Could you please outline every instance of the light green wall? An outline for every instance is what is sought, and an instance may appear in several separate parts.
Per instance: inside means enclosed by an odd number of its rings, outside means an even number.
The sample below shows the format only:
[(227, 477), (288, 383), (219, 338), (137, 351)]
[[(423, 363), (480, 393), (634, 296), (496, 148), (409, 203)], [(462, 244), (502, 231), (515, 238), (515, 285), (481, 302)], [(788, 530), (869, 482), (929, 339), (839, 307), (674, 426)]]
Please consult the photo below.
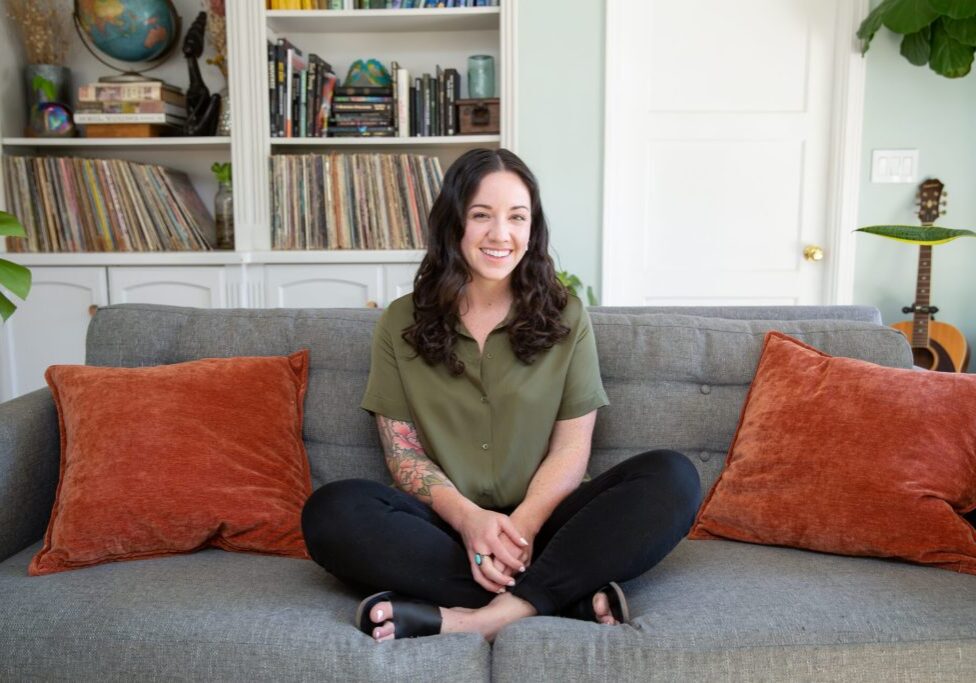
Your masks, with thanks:
[[(861, 225), (888, 223), (919, 224), (914, 201), (917, 185), (870, 183), (871, 154), (874, 149), (919, 149), (919, 178), (938, 177), (948, 190), (948, 214), (937, 222), (947, 227), (976, 228), (976, 73), (960, 79), (945, 79), (925, 67), (915, 67), (899, 55), (899, 37), (884, 28), (876, 37), (867, 55), (867, 73), (859, 218)], [(859, 233), (857, 239), (854, 302), (879, 306), (885, 323), (906, 319), (900, 308), (913, 302), (917, 270), (918, 247)], [(970, 348), (976, 345), (976, 239), (966, 238), (934, 247), (931, 302), (941, 309), (936, 318), (960, 328), (967, 336)]]
[(576, 274), (599, 295), (602, 210), (604, 42), (604, 5), (600, 0), (520, 0), (518, 17), (519, 47), (518, 99), (519, 155), (535, 173), (541, 187), (543, 205), (550, 227), (552, 247), (557, 267)]

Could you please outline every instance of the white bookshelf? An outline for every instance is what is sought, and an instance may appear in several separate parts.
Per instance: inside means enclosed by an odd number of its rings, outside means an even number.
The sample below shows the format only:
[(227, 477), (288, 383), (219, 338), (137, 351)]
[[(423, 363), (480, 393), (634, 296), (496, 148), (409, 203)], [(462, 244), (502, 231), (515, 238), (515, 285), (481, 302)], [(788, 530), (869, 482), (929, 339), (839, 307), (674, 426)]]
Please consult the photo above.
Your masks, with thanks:
[[(252, 262), (260, 254), (279, 253), (271, 251), (269, 159), (270, 155), (338, 151), (408, 151), (438, 157), (444, 170), (466, 150), (478, 146), (516, 148), (515, 113), (516, 18), (517, 0), (502, 0), (500, 7), (444, 8), (400, 10), (266, 10), (260, 0), (241, 0), (227, 3), (229, 86), (233, 123), (230, 137), (102, 138), (43, 139), (24, 137), (23, 90), (19, 68), (23, 58), (9, 45), (0, 47), (0, 56), (18, 64), (3, 75), (5, 91), (18, 93), (0, 106), (0, 145), (4, 154), (56, 154), (120, 158), (164, 164), (186, 172), (205, 203), (209, 205), (217, 186), (208, 169), (214, 161), (232, 161), (234, 170), (236, 255), (241, 262)], [(414, 75), (434, 74), (436, 65), (456, 68), (462, 75), (462, 98), (467, 97), (466, 62), (470, 54), (490, 54), (496, 57), (496, 94), (501, 100), (501, 133), (492, 135), (385, 138), (271, 138), (269, 128), (266, 40), (284, 35), (307, 53), (314, 52), (330, 63), (342, 80), (355, 59), (375, 58), (387, 65), (394, 59)], [(72, 71), (72, 87), (94, 80), (108, 71), (82, 47), (73, 30), (68, 58)], [(62, 264), (76, 258), (85, 263), (160, 261), (160, 254), (36, 254), (29, 259)], [(186, 66), (177, 46), (168, 61), (148, 74), (186, 88)], [(218, 92), (225, 84), (218, 70), (204, 61), (212, 53), (209, 44), (199, 65), (210, 92)], [(185, 30), (200, 9), (198, 0), (174, 0)], [(202, 256), (181, 251), (165, 257), (178, 263)], [(396, 256), (389, 252), (370, 253), (374, 261), (385, 262)], [(309, 254), (295, 255), (295, 262), (308, 262)], [(6, 205), (0, 182), (0, 206)], [(325, 259), (323, 252), (313, 252), (316, 258)], [(339, 260), (351, 258), (340, 253)]]

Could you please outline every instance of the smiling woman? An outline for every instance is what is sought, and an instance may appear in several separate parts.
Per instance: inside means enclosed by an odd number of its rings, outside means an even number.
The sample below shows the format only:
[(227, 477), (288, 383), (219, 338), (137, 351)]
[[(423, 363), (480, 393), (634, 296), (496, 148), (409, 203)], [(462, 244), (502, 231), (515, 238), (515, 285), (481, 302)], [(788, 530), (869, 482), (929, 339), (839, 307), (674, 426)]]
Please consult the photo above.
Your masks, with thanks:
[(662, 559), (688, 530), (701, 495), (697, 469), (679, 452), (658, 450), (637, 454), (591, 480), (586, 471), (598, 409), (610, 403), (601, 380), (595, 339), (585, 307), (559, 282), (548, 249), (548, 230), (535, 177), (518, 157), (507, 150), (475, 149), (461, 156), (448, 170), (429, 218), (428, 250), (414, 281), (414, 292), (391, 302), (374, 328), (369, 379), (360, 406), (374, 415), (394, 487), (363, 479), (334, 480), (314, 492), (303, 509), (303, 532), (311, 557), (334, 575), (368, 593), (354, 616), (357, 627), (378, 641), (451, 632), (478, 632), (491, 641), (504, 625), (533, 614), (566, 616), (610, 625), (628, 622), (630, 611), (618, 582), (639, 575)]

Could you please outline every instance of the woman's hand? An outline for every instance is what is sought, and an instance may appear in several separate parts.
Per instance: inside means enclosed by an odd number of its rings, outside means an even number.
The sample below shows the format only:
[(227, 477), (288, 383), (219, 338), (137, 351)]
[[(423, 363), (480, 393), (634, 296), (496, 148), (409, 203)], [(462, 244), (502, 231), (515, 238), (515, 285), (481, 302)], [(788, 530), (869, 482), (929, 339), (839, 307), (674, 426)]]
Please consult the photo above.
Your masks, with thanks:
[[(520, 570), (524, 563), (512, 552), (531, 544), (525, 540), (507, 515), (479, 508), (475, 508), (464, 516), (457, 530), (461, 535), (467, 551), (473, 577), (476, 582), (490, 592), (497, 593), (508, 587), (511, 574)], [(480, 566), (476, 563), (474, 557), (477, 552), (484, 557)], [(502, 569), (508, 570), (507, 575)]]
[[(516, 545), (511, 542), (506, 535), (502, 535), (500, 539), (507, 549), (520, 560), (525, 568), (529, 567), (533, 558), (534, 539), (536, 535), (534, 528), (524, 519), (518, 516), (518, 509), (509, 518), (513, 524), (521, 533), (521, 537), (529, 542), (525, 545)], [(507, 566), (501, 566), (501, 571), (508, 576), (514, 576), (517, 570)]]

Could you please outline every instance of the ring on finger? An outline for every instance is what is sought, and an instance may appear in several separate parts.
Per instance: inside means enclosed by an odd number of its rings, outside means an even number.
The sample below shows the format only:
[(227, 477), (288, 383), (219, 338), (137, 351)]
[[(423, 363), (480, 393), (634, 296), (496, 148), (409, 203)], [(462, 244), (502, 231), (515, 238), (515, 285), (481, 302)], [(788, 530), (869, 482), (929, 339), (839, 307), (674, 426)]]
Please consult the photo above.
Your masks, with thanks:
[(475, 553), (474, 560), (476, 565), (481, 566), (484, 560), (489, 559), (492, 555), (489, 553)]

